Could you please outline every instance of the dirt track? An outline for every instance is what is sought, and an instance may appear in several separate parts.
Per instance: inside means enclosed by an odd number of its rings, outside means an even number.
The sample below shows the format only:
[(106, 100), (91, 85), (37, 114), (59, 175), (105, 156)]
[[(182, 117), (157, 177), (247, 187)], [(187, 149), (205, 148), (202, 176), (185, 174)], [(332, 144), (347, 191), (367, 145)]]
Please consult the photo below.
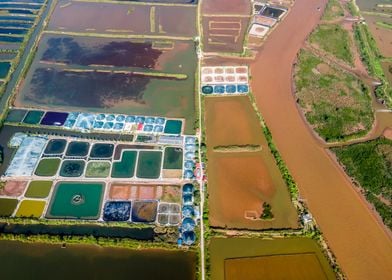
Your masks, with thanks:
[(306, 37), (316, 25), (321, 15), (317, 8), (325, 6), (326, 0), (297, 0), (289, 15), (285, 19), (270, 36), (260, 52), (256, 61), (252, 66), (252, 76), (258, 79), (252, 79), (252, 86), (259, 108), (271, 130), (276, 143), (282, 155), (299, 186), (302, 197), (306, 199), (308, 204), (345, 274), (351, 279), (388, 279), (392, 273), (392, 239), (378, 222), (363, 200), (354, 189), (348, 178), (312, 135), (297, 108), (292, 92), (292, 66), (299, 50), (302, 46)]

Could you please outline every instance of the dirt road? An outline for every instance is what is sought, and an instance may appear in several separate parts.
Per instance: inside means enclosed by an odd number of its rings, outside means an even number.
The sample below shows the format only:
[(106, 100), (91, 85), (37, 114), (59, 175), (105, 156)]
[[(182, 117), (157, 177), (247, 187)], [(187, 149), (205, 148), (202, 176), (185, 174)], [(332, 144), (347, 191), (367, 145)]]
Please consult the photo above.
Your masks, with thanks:
[(251, 65), (252, 77), (252, 88), (257, 100), (258, 106), (272, 132), (275, 141), (282, 155), (299, 186), (303, 198), (305, 198), (322, 231), (344, 272), (351, 279), (388, 279), (392, 274), (392, 239), (376, 219), (363, 200), (354, 189), (348, 178), (313, 136), (298, 111), (292, 92), (292, 65), (307, 36), (316, 25), (321, 15), (318, 6), (322, 9), (325, 4), (326, 0), (297, 0), (290, 13), (269, 37), (259, 54), (257, 60)]

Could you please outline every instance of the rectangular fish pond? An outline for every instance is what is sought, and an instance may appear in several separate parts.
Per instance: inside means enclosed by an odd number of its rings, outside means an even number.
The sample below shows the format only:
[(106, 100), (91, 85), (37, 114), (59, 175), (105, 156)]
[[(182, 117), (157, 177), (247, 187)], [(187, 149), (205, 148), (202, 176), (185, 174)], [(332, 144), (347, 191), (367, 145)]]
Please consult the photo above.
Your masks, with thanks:
[(100, 215), (100, 209), (101, 207), (104, 189), (104, 183), (69, 182), (60, 182), (55, 187), (54, 193), (51, 199), (49, 207), (46, 216), (48, 218), (63, 218), (86, 219), (98, 219)]

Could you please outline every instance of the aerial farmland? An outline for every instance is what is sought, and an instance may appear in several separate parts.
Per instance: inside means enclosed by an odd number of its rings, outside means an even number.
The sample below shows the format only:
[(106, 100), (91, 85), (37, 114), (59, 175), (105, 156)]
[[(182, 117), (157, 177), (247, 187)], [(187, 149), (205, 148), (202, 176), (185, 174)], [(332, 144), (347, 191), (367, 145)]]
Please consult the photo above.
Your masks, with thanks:
[(141, 279), (222, 280), (387, 279), (391, 272), (390, 204), (392, 128), (388, 37), (390, 5), (357, 0), (231, 0), (5, 0), (0, 2), (0, 239), (0, 270), (4, 279)]

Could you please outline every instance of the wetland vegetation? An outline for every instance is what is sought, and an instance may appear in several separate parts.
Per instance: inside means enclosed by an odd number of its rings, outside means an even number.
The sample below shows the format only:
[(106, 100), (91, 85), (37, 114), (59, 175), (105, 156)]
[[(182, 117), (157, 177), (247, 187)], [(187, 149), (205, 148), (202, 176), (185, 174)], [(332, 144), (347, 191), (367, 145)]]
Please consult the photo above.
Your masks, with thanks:
[(331, 142), (364, 135), (369, 131), (372, 126), (374, 119), (371, 103), (371, 99), (368, 87), (360, 80), (354, 76), (328, 64), (308, 51), (301, 51), (299, 55), (298, 62), (295, 71), (296, 93), (297, 101), (301, 108), (307, 120), (317, 133), (325, 140)]
[(342, 147), (332, 149), (335, 153), (345, 170), (359, 185), (363, 190), (366, 197), (373, 205), (382, 218), (385, 224), (392, 230), (392, 144), (392, 140), (380, 138), (368, 142)]

